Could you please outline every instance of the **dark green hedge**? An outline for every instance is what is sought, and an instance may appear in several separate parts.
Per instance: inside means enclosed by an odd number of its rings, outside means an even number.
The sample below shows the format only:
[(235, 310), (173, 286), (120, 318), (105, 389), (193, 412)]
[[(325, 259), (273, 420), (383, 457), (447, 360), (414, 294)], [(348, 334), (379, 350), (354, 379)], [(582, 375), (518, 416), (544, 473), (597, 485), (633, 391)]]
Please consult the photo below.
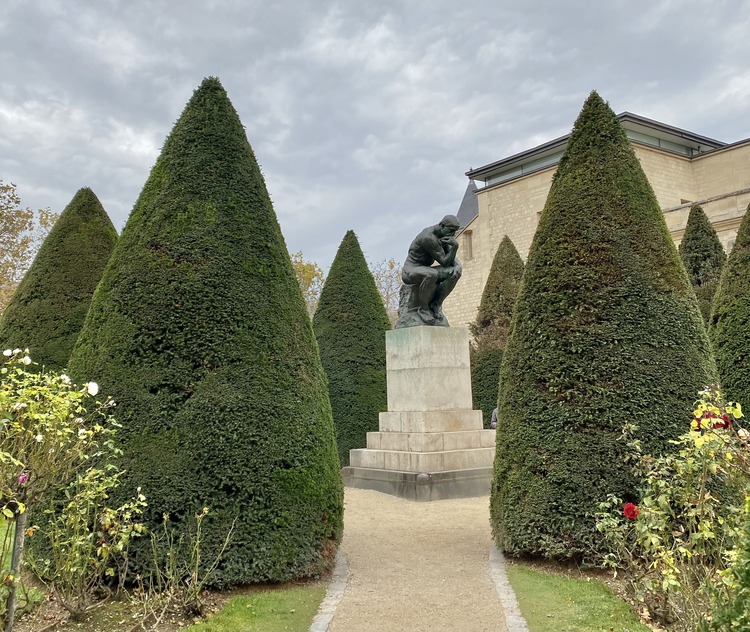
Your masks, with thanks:
[(493, 346), (472, 347), (470, 351), (471, 381), (472, 390), (473, 408), (482, 411), (484, 428), (490, 428), (492, 411), (497, 406), (499, 378), (503, 355), (503, 350)]
[(387, 410), (385, 349), (385, 333), (391, 326), (383, 303), (354, 232), (349, 230), (342, 241), (324, 284), (313, 320), (313, 326), (319, 347), (322, 363), (328, 378), (330, 398), (341, 466), (349, 465), (349, 449), (366, 447), (366, 432), (378, 430), (378, 413)]
[(750, 339), (747, 334), (750, 330), (750, 206), (749, 204), (737, 234), (734, 246), (725, 265), (714, 299), (709, 329), (725, 398), (731, 401), (738, 401), (743, 405), (750, 408)]
[[(98, 381), (102, 392), (115, 398), (128, 478), (125, 493), (141, 485), (148, 500), (150, 527), (157, 526), (164, 512), (180, 526), (205, 505), (211, 510), (204, 522), (204, 558), (209, 564), (236, 517), (235, 534), (212, 582), (217, 585), (284, 580), (316, 574), (329, 560), (342, 531), (343, 495), (326, 382), (309, 318), (265, 184), (239, 118), (217, 78), (207, 78), (195, 92), (172, 131), (138, 199), (102, 278), (69, 366), (74, 379)], [(135, 569), (146, 561), (136, 556)]]
[(524, 267), (523, 261), (513, 243), (506, 234), (501, 241), (495, 254), (481, 300), (476, 321), (469, 326), (475, 341), (471, 348), (471, 371), (473, 404), (475, 409), (482, 410), (485, 428), (489, 428), (492, 410), (497, 406), (499, 375), (499, 371), (511, 321), (513, 309), (519, 290)]
[(92, 296), (117, 240), (116, 230), (95, 194), (88, 188), (81, 188), (65, 208), (40, 248), (31, 266), (25, 275), (0, 319), (0, 348), (29, 348), (32, 359), (40, 365), (50, 369), (59, 370), (65, 368), (84, 321)]
[(501, 369), (497, 449), (491, 499), (491, 517), (496, 544), (508, 553), (539, 555), (551, 558), (583, 558), (603, 548), (593, 524), (593, 513), (610, 492), (634, 501), (635, 482), (625, 464), (626, 446), (619, 438), (626, 422), (636, 424), (645, 452), (658, 453), (670, 447), (668, 441), (688, 429), (692, 404), (700, 388), (716, 379), (715, 367), (696, 299), (654, 194), (615, 114), (594, 91), (584, 105), (560, 162), (530, 250)]
[(726, 260), (726, 255), (716, 233), (702, 208), (698, 205), (693, 205), (690, 210), (683, 238), (679, 246), (680, 255), (696, 294), (704, 321), (708, 326), (713, 298), (717, 288), (723, 266)]

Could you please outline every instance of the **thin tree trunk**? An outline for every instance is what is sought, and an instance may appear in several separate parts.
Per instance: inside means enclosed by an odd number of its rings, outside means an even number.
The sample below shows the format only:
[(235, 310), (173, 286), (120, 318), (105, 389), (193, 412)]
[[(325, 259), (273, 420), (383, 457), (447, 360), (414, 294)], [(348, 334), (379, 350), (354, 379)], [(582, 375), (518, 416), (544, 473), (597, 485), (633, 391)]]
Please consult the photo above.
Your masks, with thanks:
[(12, 632), (13, 628), (16, 605), (16, 595), (20, 579), (20, 575), (21, 563), (25, 539), (26, 526), (28, 513), (26, 510), (21, 513), (17, 514), (16, 520), (13, 550), (10, 573), (11, 572), (13, 576), (13, 581), (7, 601), (7, 608), (5, 632)]

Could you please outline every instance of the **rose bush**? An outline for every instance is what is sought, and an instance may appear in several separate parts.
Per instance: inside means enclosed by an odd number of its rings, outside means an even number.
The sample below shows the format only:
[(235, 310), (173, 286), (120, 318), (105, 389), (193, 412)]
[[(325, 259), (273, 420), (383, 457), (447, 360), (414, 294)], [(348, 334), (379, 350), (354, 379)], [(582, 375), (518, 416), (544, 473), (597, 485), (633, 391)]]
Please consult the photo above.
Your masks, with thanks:
[(623, 515), (630, 520), (636, 520), (640, 511), (633, 503), (629, 502), (624, 505), (623, 510)]
[[(32, 363), (27, 348), (3, 351), (5, 362), (0, 368), (0, 533), (14, 534), (14, 541), (10, 547), (0, 546), (0, 569), (10, 568), (0, 574), (0, 619), (9, 619), (12, 626), (24, 538), (35, 531), (34, 527), (27, 530), (28, 511), (87, 472), (92, 482), (87, 492), (105, 487), (100, 479), (93, 483), (98, 467), (103, 468), (109, 478), (116, 476), (116, 469), (111, 461), (120, 454), (113, 441), (117, 425), (111, 414), (115, 404), (111, 399), (91, 400), (98, 392), (98, 385), (92, 381), (79, 388), (63, 373), (30, 370)], [(14, 548), (17, 552), (12, 568), (7, 562)], [(81, 557), (79, 566), (90, 562)], [(92, 554), (102, 556), (97, 548)]]
[(748, 432), (739, 425), (743, 415), (740, 404), (724, 401), (718, 388), (707, 388), (699, 394), (689, 431), (674, 441), (675, 451), (656, 457), (644, 453), (631, 425), (626, 427), (623, 436), (630, 448), (629, 461), (641, 481), (640, 498), (626, 501), (613, 495), (601, 504), (596, 519), (596, 527), (606, 538), (610, 549), (601, 560), (603, 565), (627, 572), (635, 597), (652, 616), (670, 624), (674, 630), (695, 631), (708, 624), (706, 614), (715, 602), (725, 600), (737, 584), (731, 571), (743, 525), (744, 494), (750, 480), (750, 463), (748, 459)]

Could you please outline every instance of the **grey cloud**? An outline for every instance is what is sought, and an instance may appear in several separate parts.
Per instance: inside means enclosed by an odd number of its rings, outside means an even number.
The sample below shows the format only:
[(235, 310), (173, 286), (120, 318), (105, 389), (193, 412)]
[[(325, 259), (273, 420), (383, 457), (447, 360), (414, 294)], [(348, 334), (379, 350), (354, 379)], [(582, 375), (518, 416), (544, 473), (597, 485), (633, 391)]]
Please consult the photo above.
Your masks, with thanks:
[(238, 111), (263, 170), (290, 251), (300, 250), (327, 268), (346, 230), (354, 228), (369, 259), (402, 258), (414, 232), (458, 208), (467, 183), (463, 172), (569, 132), (586, 95), (594, 88), (618, 111), (627, 110), (721, 140), (734, 141), (750, 136), (746, 113), (750, 94), (750, 74), (746, 69), (750, 7), (738, 0), (707, 3), (695, 0), (610, 2), (539, 0), (522, 4), (491, 0), (376, 0), (366, 3), (244, 0), (124, 1), (10, 0), (0, 17), (2, 81), (0, 85), (0, 178), (16, 182), (25, 204), (61, 210), (80, 186), (92, 186), (118, 227), (122, 227), (175, 120), (203, 76), (218, 75)]

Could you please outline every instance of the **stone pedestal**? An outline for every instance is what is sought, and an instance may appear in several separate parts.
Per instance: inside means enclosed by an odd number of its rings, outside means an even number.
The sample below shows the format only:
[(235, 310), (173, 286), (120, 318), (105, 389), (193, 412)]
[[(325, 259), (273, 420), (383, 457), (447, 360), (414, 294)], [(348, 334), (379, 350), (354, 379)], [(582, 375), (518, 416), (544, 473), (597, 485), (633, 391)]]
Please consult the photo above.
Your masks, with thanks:
[(350, 466), (343, 468), (342, 472), (346, 486), (372, 489), (416, 500), (430, 500), (483, 495), (489, 492), (495, 449), (495, 430), (483, 430), (482, 411), (472, 410), (472, 403), (468, 329), (462, 328), (420, 326), (398, 329), (386, 332), (388, 412), (380, 413), (379, 431), (367, 433), (367, 448), (350, 450)]

